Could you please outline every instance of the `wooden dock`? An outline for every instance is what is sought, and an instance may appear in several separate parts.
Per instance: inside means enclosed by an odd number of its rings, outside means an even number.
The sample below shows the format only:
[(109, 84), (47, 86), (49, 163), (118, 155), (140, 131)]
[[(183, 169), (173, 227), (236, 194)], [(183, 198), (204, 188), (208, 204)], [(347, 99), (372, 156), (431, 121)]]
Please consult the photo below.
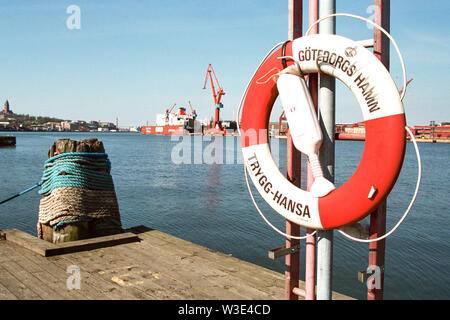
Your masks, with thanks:
[[(67, 244), (58, 249), (52, 244), (16, 230), (5, 231), (0, 242), (0, 300), (12, 299), (43, 300), (79, 299), (86, 300), (110, 299), (119, 300), (131, 299), (162, 300), (207, 300), (284, 299), (284, 275), (276, 272), (209, 249), (146, 227), (141, 226), (129, 229), (127, 234), (83, 240), (73, 242), (76, 247), (71, 249)], [(74, 275), (73, 268), (79, 270), (79, 288), (70, 289)], [(333, 299), (352, 299), (335, 292)], [(302, 282), (298, 285), (303, 288)]]
[(15, 146), (16, 144), (16, 137), (14, 136), (0, 136), (0, 147), (8, 147)]

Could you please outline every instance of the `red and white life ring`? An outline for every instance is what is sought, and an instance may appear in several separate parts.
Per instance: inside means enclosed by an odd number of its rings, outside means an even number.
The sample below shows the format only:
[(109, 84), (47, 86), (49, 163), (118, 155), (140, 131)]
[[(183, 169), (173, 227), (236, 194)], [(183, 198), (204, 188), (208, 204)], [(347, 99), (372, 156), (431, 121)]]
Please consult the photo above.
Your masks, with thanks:
[[(243, 103), (241, 121), (241, 143), (245, 165), (256, 188), (265, 201), (277, 212), (287, 219), (297, 224), (315, 229), (332, 229), (355, 223), (370, 214), (387, 196), (395, 184), (402, 166), (406, 146), (404, 109), (397, 88), (388, 71), (372, 53), (357, 42), (340, 36), (319, 34), (299, 38), (279, 49), (266, 59), (254, 76)], [(324, 73), (338, 78), (352, 91), (360, 106), (365, 124), (366, 140), (362, 157), (358, 167), (346, 183), (322, 197), (313, 197), (310, 193), (295, 186), (280, 172), (271, 155), (267, 131), (271, 111), (279, 92), (272, 77), (284, 69), (282, 55), (296, 57), (302, 73)], [(288, 65), (294, 63), (288, 60)]]

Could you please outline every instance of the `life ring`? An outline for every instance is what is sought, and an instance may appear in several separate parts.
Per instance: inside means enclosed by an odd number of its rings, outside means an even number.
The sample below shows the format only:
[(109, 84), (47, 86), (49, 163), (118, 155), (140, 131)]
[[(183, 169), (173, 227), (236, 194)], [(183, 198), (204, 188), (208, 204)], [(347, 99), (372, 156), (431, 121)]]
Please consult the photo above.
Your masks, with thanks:
[[(299, 38), (287, 43), (268, 57), (256, 72), (249, 86), (243, 103), (241, 121), (241, 144), (246, 168), (256, 188), (264, 200), (277, 212), (290, 221), (303, 226), (315, 229), (333, 229), (352, 224), (364, 218), (380, 205), (392, 189), (399, 175), (403, 161), (406, 147), (405, 126), (406, 122), (403, 107), (398, 90), (388, 71), (378, 59), (368, 50), (353, 40), (337, 35), (318, 34)], [(271, 154), (267, 131), (271, 111), (279, 93), (273, 77), (288, 65), (293, 65), (292, 61), (280, 59), (281, 56), (292, 56), (296, 58), (303, 73), (324, 73), (338, 78), (352, 91), (360, 106), (365, 124), (366, 138), (362, 158), (354, 174), (341, 186), (322, 197), (315, 197), (310, 193), (295, 186), (280, 172)]]

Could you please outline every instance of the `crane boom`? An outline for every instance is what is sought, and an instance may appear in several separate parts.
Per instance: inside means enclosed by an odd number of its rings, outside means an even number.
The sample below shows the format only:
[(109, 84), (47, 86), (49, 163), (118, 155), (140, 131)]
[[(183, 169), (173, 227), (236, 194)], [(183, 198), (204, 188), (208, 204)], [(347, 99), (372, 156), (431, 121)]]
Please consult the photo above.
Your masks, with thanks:
[(192, 113), (195, 111), (193, 109), (190, 101), (188, 101), (189, 106)]
[(171, 113), (174, 108), (176, 105), (176, 103), (174, 103), (172, 107), (171, 106), (170, 110), (167, 111), (167, 113)]
[[(207, 82), (209, 77), (210, 82), (213, 96), (214, 102), (216, 105), (220, 104), (221, 98), (225, 93), (218, 80), (214, 70), (211, 64), (209, 64), (207, 70), (205, 78), (204, 85), (203, 89), (206, 89)], [(213, 77), (214, 75), (214, 79), (218, 88), (218, 91), (216, 92), (214, 84)]]
[(193, 109), (190, 101), (188, 101), (189, 106), (191, 111), (191, 113), (194, 119), (197, 117), (196, 111)]

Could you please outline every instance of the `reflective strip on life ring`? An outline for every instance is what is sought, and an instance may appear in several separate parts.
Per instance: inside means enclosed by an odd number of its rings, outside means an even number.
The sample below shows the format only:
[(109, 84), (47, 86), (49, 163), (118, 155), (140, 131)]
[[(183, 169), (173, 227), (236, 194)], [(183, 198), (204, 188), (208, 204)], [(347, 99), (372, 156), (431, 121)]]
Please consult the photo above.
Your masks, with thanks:
[[(337, 35), (319, 35), (304, 36), (286, 44), (285, 55), (297, 58), (303, 73), (324, 73), (338, 78), (352, 91), (360, 106), (365, 124), (366, 138), (363, 154), (357, 169), (347, 182), (323, 197), (315, 198), (310, 193), (295, 186), (280, 172), (272, 157), (269, 146), (267, 130), (271, 111), (278, 94), (276, 83), (272, 77), (282, 70), (281, 49), (272, 54), (257, 71), (250, 85), (243, 104), (241, 122), (241, 142), (245, 164), (250, 177), (261, 196), (274, 210), (290, 221), (300, 225), (315, 229), (332, 229), (355, 223), (370, 214), (387, 196), (395, 184), (401, 169), (405, 151), (405, 119), (403, 106), (397, 88), (388, 71), (376, 57), (368, 50), (354, 41)], [(288, 65), (294, 63), (288, 59)]]

